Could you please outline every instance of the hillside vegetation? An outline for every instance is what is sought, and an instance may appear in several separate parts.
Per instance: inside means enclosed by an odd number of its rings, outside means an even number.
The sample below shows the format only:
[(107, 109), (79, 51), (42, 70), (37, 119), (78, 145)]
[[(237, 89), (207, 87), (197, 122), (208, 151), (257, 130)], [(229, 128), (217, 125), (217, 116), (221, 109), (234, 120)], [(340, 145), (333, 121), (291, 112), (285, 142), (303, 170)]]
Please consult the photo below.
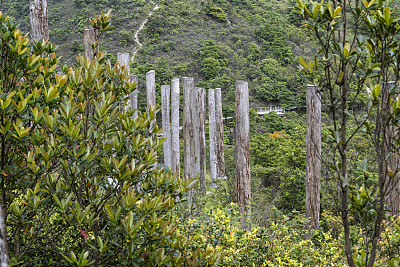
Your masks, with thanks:
[[(180, 1), (158, 0), (159, 9), (150, 18), (144, 29), (140, 33), (139, 38), (143, 46), (139, 51), (133, 63), (133, 71), (141, 76), (141, 82), (146, 71), (156, 68), (158, 85), (168, 83), (173, 76), (194, 76), (201, 87), (222, 87), (225, 104), (225, 113), (232, 113), (234, 97), (234, 81), (240, 79), (249, 81), (252, 99), (250, 104), (254, 108), (271, 104), (280, 104), (287, 107), (304, 105), (305, 80), (298, 72), (296, 57), (309, 50), (311, 41), (299, 26), (300, 17), (292, 11), (295, 1), (259, 0), (216, 0), (204, 1), (188, 0)], [(62, 56), (61, 63), (68, 64), (76, 62), (76, 56), (83, 52), (83, 28), (89, 26), (88, 19), (95, 12), (113, 10), (112, 24), (116, 28), (104, 38), (101, 45), (108, 53), (108, 57), (115, 63), (117, 52), (132, 52), (137, 47), (133, 36), (154, 5), (150, 1), (140, 0), (115, 0), (111, 1), (101, 0), (48, 0), (49, 12), (50, 40), (59, 46), (58, 54)], [(15, 18), (25, 32), (29, 31), (29, 14), (28, 5), (25, 0), (5, 0), (2, 4), (2, 9)]]

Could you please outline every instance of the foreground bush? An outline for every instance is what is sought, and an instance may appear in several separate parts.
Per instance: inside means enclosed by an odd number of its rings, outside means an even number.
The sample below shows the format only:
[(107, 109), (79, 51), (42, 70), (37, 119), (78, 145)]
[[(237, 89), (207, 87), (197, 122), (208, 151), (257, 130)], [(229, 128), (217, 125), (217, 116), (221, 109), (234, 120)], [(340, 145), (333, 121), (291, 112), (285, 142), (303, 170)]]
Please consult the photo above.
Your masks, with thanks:
[[(214, 264), (219, 258), (219, 254), (201, 250), (190, 254), (182, 252), (187, 240), (176, 231), (178, 220), (171, 212), (193, 185), (191, 181), (174, 176), (169, 172), (156, 168), (157, 152), (161, 146), (160, 131), (157, 126), (151, 126), (151, 121), (155, 119), (156, 110), (152, 109), (133, 119), (133, 110), (123, 108), (134, 88), (124, 68), (106, 61), (104, 53), (97, 53), (91, 61), (83, 57), (77, 57), (78, 65), (72, 68), (64, 67), (61, 73), (56, 73), (58, 60), (55, 54), (55, 48), (49, 43), (40, 42), (32, 44), (8, 18), (0, 14), (0, 53), (2, 69), (0, 79), (0, 97), (1, 185), (0, 183), (2, 206), (6, 218), (8, 251), (11, 260), (10, 265), (31, 266), (166, 266), (191, 265), (196, 262), (205, 266)], [(101, 34), (110, 28), (109, 13), (91, 21)]]
[[(290, 217), (277, 218), (268, 227), (256, 227), (250, 231), (240, 229), (238, 209), (236, 204), (231, 203), (230, 207), (224, 209), (204, 210), (199, 212), (192, 218), (181, 219), (179, 226), (179, 233), (185, 235), (189, 241), (185, 251), (189, 256), (192, 251), (199, 249), (216, 252), (222, 255), (218, 266), (347, 266), (347, 260), (344, 254), (343, 233), (341, 219), (330, 212), (324, 211), (321, 217), (321, 229), (309, 235), (305, 228), (304, 214), (293, 212)], [(391, 217), (386, 223), (379, 244), (379, 253), (377, 259), (376, 266), (399, 266), (400, 260), (398, 256), (400, 245), (400, 219)], [(352, 238), (355, 250), (354, 261), (358, 266), (365, 266), (366, 255), (363, 249), (363, 234), (360, 229)]]
[(334, 238), (330, 232), (319, 232), (315, 234), (313, 238), (306, 240), (303, 221), (299, 219), (290, 219), (286, 218), (278, 223), (273, 223), (267, 228), (255, 228), (250, 231), (240, 229), (238, 221), (238, 210), (236, 204), (232, 203), (230, 207), (224, 210), (218, 209), (213, 211), (209, 210), (194, 219), (189, 219), (184, 223), (180, 223), (179, 232), (186, 234), (188, 239), (192, 240), (191, 246), (186, 249), (191, 250), (198, 248), (205, 248), (210, 251), (217, 251), (222, 254), (221, 266), (343, 266), (345, 263), (343, 256), (342, 246), (340, 238)]

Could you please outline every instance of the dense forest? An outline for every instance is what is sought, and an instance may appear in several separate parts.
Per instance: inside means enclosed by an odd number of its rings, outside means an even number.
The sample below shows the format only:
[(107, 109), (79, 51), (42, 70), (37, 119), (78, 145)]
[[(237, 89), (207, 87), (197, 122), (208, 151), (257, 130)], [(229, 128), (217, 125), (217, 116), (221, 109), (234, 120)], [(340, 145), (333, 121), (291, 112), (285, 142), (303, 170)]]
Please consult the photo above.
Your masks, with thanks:
[[(398, 93), (400, 51), (399, 0), (343, 1), (320, 2), (293, 0), (154, 0), (47, 0), (50, 44), (28, 42), (31, 26), (28, 0), (3, 0), (0, 4), (2, 70), (0, 87), (2, 174), (1, 193), (10, 266), (345, 266), (400, 266), (400, 222), (398, 218), (400, 195), (399, 125), (400, 105)], [(157, 105), (161, 105), (161, 85), (169, 84), (174, 77), (194, 77), (196, 88), (222, 88), (226, 179), (217, 180), (217, 187), (210, 186), (209, 176), (206, 193), (200, 191), (198, 182), (175, 176), (162, 163), (163, 156), (161, 134), (161, 113), (146, 108), (146, 72), (155, 69)], [(240, 228), (241, 209), (237, 201), (235, 147), (235, 101), (237, 80), (249, 81), (250, 104), (251, 229)], [(308, 129), (306, 103), (307, 84), (317, 84), (322, 104), (320, 206), (318, 227), (311, 229), (306, 213), (306, 159), (306, 136)], [(94, 25), (99, 28), (99, 54), (91, 61), (79, 56), (84, 53), (83, 28)], [(135, 54), (130, 63), (130, 73), (138, 76), (138, 88), (128, 81), (127, 73), (115, 66), (119, 51)], [(139, 118), (132, 119), (133, 110), (123, 111), (119, 108), (134, 89), (138, 89)], [(261, 116), (257, 114), (257, 107), (281, 106), (287, 108), (284, 117), (272, 112)], [(193, 202), (189, 205), (185, 197), (194, 185)], [(186, 144), (181, 140), (181, 167)], [(136, 39), (135, 34), (145, 19), (146, 23)], [(150, 127), (155, 117), (160, 128)]]

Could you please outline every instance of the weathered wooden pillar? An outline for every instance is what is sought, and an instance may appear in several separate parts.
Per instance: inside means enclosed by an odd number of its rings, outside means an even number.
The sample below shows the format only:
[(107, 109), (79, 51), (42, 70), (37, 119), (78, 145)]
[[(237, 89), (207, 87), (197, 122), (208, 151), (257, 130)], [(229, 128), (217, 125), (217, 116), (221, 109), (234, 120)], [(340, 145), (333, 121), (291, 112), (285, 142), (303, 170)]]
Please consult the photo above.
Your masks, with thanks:
[(249, 98), (248, 83), (244, 81), (236, 81), (236, 99), (235, 103), (236, 121), (236, 164), (237, 200), (240, 207), (240, 211), (242, 215), (240, 220), (242, 228), (251, 229), (251, 208), (250, 204), (251, 196), (251, 182), (250, 171), (249, 150), (250, 146), (249, 115)]
[(127, 70), (128, 76), (130, 73), (130, 60), (129, 53), (117, 53), (117, 60), (121, 67), (123, 66)]
[(29, 0), (30, 19), (31, 29), (31, 41), (38, 41), (42, 39), (43, 39), (48, 42), (49, 38), (48, 15), (47, 0)]
[(8, 260), (9, 258), (7, 244), (8, 244), (7, 240), (6, 229), (7, 231), (6, 227), (4, 215), (1, 205), (0, 206), (0, 267), (8, 267)]
[(180, 161), (179, 128), (179, 118), (180, 98), (180, 94), (179, 79), (175, 78), (171, 80), (171, 141), (172, 149), (171, 147), (172, 153), (171, 157), (172, 159), (172, 172), (177, 174), (178, 178), (180, 175)]
[(216, 131), (215, 110), (215, 90), (210, 88), (208, 93), (209, 93), (208, 97), (209, 105), (208, 104), (209, 110), (209, 134), (210, 156), (210, 169), (211, 187), (215, 187), (217, 186), (215, 182), (216, 181), (217, 171), (217, 165), (216, 144)]
[(318, 87), (314, 85), (307, 85), (306, 103), (307, 111), (307, 122), (306, 145), (306, 217), (309, 221), (307, 227), (310, 230), (317, 230), (319, 227), (320, 199), (321, 160), (321, 99), (318, 91)]
[(193, 91), (192, 104), (192, 109), (191, 107), (192, 113), (192, 119), (194, 127), (194, 131), (195, 151), (195, 174), (200, 174), (200, 141), (199, 137), (200, 125), (198, 109), (197, 102), (198, 93), (197, 93), (200, 88), (195, 87)]
[[(194, 132), (194, 128), (192, 118), (191, 110), (193, 98), (194, 82), (193, 78), (189, 77), (183, 77), (183, 112), (184, 116), (183, 120), (184, 142), (184, 176), (191, 179), (195, 178), (195, 155)], [(189, 204), (192, 204), (193, 196), (193, 189), (188, 192)]]
[(198, 88), (197, 91), (197, 108), (199, 123), (199, 139), (200, 153), (199, 157), (200, 169), (200, 190), (205, 193), (206, 191), (206, 135), (205, 137), (206, 129), (206, 120), (205, 99), (206, 95), (205, 90), (204, 88)]
[(97, 55), (98, 51), (98, 45), (93, 49), (92, 45), (96, 42), (97, 38), (97, 30), (91, 27), (88, 27), (84, 28), (84, 41), (85, 57), (91, 60)]
[(223, 122), (222, 101), (222, 97), (221, 88), (216, 88), (215, 91), (215, 99), (216, 105), (215, 103), (216, 111), (216, 133), (217, 155), (217, 178), (220, 179), (225, 179), (225, 170), (224, 149), (224, 139), (223, 141), (224, 133)]
[[(394, 175), (394, 178), (387, 175), (386, 182), (388, 191), (387, 202), (388, 209), (391, 211), (391, 215), (394, 216), (398, 215), (400, 211), (400, 175), (398, 171), (400, 163), (400, 157), (399, 152), (393, 148), (396, 147), (396, 142), (399, 138), (400, 132), (398, 127), (392, 126), (387, 127), (386, 139), (387, 151), (392, 153), (388, 159), (387, 165), (389, 171), (389, 168)], [(396, 92), (392, 97), (395, 101), (399, 96), (400, 86), (400, 82), (390, 82), (385, 86), (389, 87), (386, 89), (392, 91), (391, 88), (393, 86), (397, 86)]]
[[(117, 60), (121, 68), (125, 68), (129, 77), (129, 80), (131, 80), (130, 73), (130, 62), (129, 53), (117, 53)], [(130, 97), (124, 107), (125, 112), (126, 111), (130, 108), (132, 108), (131, 99)]]
[[(156, 105), (156, 91), (155, 76), (155, 72), (154, 70), (150, 70), (146, 75), (146, 80), (147, 100), (147, 104), (148, 108), (154, 108)], [(156, 120), (155, 118), (152, 122), (152, 128), (154, 127)]]
[(171, 167), (172, 166), (171, 161), (172, 161), (171, 156), (171, 142), (170, 121), (170, 85), (162, 85), (161, 88), (161, 96), (162, 116), (163, 138), (165, 138), (165, 140), (163, 144), (164, 160), (164, 164), (169, 167)]
[(133, 119), (138, 118), (138, 95), (139, 91), (138, 76), (136, 75), (132, 75), (130, 76), (131, 82), (136, 83), (136, 87), (135, 91), (131, 94), (131, 109), (135, 111), (133, 115)]

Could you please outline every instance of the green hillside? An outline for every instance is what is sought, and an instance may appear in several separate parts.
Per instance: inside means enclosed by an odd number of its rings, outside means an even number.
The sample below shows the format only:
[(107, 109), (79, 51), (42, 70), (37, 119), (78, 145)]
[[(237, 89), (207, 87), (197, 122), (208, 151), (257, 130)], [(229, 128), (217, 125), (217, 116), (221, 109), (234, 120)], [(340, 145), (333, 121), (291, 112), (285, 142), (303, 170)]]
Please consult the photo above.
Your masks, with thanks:
[[(223, 88), (225, 113), (229, 114), (233, 111), (234, 89), (234, 81), (240, 79), (249, 81), (251, 90), (251, 106), (254, 108), (271, 104), (280, 104), (287, 107), (304, 105), (304, 90), (305, 80), (298, 72), (296, 57), (307, 52), (311, 41), (299, 27), (299, 17), (292, 11), (295, 1), (241, 0), (198, 1), (190, 0), (178, 1), (158, 0), (159, 9), (150, 17), (145, 27), (139, 34), (139, 40), (143, 45), (134, 59), (133, 72), (139, 74), (142, 82), (146, 71), (156, 68), (158, 85), (166, 83), (174, 76), (194, 76), (198, 82), (198, 86), (207, 87), (219, 87)], [(105, 36), (101, 45), (107, 52), (111, 60), (115, 63), (117, 52), (132, 52), (136, 47), (135, 32), (154, 6), (150, 1), (126, 0), (101, 1), (87, 0), (48, 0), (49, 11), (50, 39), (54, 44), (59, 45), (58, 54), (62, 56), (61, 62), (65, 64), (74, 63), (78, 54), (83, 52), (83, 28), (89, 26), (88, 17), (95, 13), (112, 9), (114, 15), (112, 21), (115, 30)], [(24, 0), (4, 0), (1, 9), (18, 21), (24, 33), (30, 31), (28, 3)]]

